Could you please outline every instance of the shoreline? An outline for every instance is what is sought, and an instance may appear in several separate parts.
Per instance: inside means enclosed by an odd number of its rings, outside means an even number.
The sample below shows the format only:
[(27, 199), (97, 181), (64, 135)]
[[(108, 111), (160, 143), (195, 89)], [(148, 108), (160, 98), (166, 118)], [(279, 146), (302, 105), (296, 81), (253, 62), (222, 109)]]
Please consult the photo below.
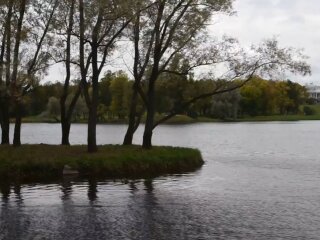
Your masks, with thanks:
[[(194, 119), (190, 118), (190, 120), (180, 120), (182, 121), (177, 120), (161, 124), (162, 125), (183, 125), (199, 123), (236, 123), (249, 122), (247, 123), (254, 122), (288, 122), (311, 121), (320, 121), (320, 116), (316, 115), (314, 116), (292, 115), (283, 116), (281, 115), (274, 116), (265, 116), (247, 117), (235, 119), (226, 119), (226, 120), (206, 118)], [(50, 120), (33, 120), (23, 119), (22, 124), (39, 124), (43, 123), (48, 124), (60, 124), (60, 121)], [(124, 125), (129, 124), (124, 120), (120, 120), (118, 121), (106, 121), (98, 122), (99, 125), (117, 125), (121, 124)], [(84, 121), (76, 121), (71, 124), (88, 124)], [(15, 123), (12, 120), (11, 123)], [(145, 124), (142, 121), (141, 124)]]

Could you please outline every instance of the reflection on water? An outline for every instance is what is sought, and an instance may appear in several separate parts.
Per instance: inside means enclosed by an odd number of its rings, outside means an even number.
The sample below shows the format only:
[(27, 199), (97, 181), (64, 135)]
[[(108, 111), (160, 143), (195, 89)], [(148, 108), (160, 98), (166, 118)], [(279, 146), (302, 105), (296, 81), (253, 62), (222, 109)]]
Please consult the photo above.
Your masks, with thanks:
[(0, 182), (0, 191), (2, 195), (2, 200), (3, 202), (7, 202), (10, 196), (11, 191), (10, 184), (6, 182)]
[(96, 180), (89, 180), (88, 185), (89, 183), (88, 190), (88, 199), (92, 202), (94, 202), (98, 198), (97, 194), (98, 192), (97, 188), (98, 184)]
[[(165, 126), (157, 129), (154, 143), (195, 147), (200, 148), (207, 164), (197, 173), (143, 180), (98, 181), (94, 179), (83, 180), (71, 178), (66, 178), (59, 182), (47, 184), (10, 184), (0, 181), (0, 239), (126, 239), (153, 239), (157, 240), (170, 239), (319, 239), (320, 234), (319, 224), (320, 218), (320, 171), (319, 148), (320, 136), (314, 133), (320, 131), (320, 122), (301, 122), (295, 123), (225, 124), (197, 124), (178, 127)], [(115, 136), (121, 135), (125, 127), (120, 126), (99, 126), (99, 143), (121, 143)], [(33, 143), (38, 140), (27, 134), (44, 131), (42, 137), (59, 131), (59, 125), (28, 125), (24, 127), (25, 140)], [(85, 125), (75, 125), (72, 132), (72, 142), (85, 143)], [(135, 141), (140, 142), (141, 129)]]
[[(49, 239), (120, 239), (124, 236), (130, 239), (155, 239), (157, 230), (147, 224), (153, 220), (154, 208), (157, 204), (157, 200), (153, 193), (153, 180), (131, 180), (124, 183), (104, 182), (98, 182), (93, 179), (83, 182), (70, 178), (65, 178), (61, 183), (46, 185), (18, 185), (2, 184), (1, 190), (2, 200), (0, 216), (1, 221), (0, 228), (0, 239)], [(118, 194), (125, 196), (126, 194), (129, 199), (117, 199)], [(101, 193), (103, 200), (99, 201), (99, 188), (101, 189)], [(43, 192), (47, 192), (48, 197), (43, 196)], [(108, 191), (110, 195), (105, 195)]]

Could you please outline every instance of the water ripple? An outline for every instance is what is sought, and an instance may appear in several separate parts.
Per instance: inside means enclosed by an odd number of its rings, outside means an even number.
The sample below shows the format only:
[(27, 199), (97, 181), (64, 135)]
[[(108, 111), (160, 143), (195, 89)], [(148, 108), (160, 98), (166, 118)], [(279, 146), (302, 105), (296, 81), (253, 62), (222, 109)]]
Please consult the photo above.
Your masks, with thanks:
[[(154, 140), (155, 144), (194, 147), (200, 148), (206, 161), (205, 167), (195, 173), (161, 177), (156, 179), (105, 181), (66, 179), (60, 182), (50, 184), (18, 185), (0, 184), (0, 239), (10, 240), (39, 239), (110, 239), (151, 240), (210, 239), (319, 239), (320, 233), (319, 225), (320, 219), (320, 170), (319, 149), (316, 143), (320, 142), (320, 136), (314, 133), (320, 130), (320, 122), (299, 122), (300, 123), (216, 124), (195, 124), (181, 127), (163, 126), (156, 131)], [(26, 124), (23, 129), (23, 142), (36, 143), (50, 135), (49, 143), (59, 142), (59, 137), (54, 134), (60, 130), (60, 125), (48, 125), (44, 124), (32, 125)], [(121, 143), (120, 137), (125, 130), (124, 125), (98, 126), (98, 143)], [(73, 125), (71, 139), (72, 143), (85, 143), (85, 134), (86, 130), (84, 125)], [(140, 143), (142, 136), (142, 129), (140, 129), (134, 141)], [(43, 134), (38, 139), (34, 132)]]

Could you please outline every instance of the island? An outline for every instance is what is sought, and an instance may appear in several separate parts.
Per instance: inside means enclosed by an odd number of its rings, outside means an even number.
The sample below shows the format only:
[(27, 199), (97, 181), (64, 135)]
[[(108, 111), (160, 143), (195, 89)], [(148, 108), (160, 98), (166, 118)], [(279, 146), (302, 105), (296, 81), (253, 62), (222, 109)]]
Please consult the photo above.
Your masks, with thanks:
[(81, 177), (122, 178), (128, 178), (155, 177), (168, 174), (176, 174), (194, 171), (200, 168), (204, 164), (200, 151), (195, 149), (172, 147), (165, 147), (155, 146), (149, 150), (145, 150), (138, 146), (131, 146), (109, 145), (99, 146), (99, 151), (95, 153), (87, 153), (86, 146), (70, 146), (48, 145), (40, 144), (42, 145), (24, 145), (18, 148), (10, 146), (0, 146), (0, 178), (13, 181), (25, 181), (58, 180), (63, 178), (66, 166), (71, 169)]

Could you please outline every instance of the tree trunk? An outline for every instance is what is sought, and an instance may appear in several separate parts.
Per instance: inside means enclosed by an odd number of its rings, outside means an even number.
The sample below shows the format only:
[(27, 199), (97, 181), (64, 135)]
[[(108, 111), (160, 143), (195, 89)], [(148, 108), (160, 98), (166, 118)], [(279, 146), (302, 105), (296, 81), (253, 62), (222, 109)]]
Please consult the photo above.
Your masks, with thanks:
[(154, 85), (154, 81), (150, 80), (148, 94), (147, 112), (147, 116), (146, 120), (144, 133), (143, 138), (143, 143), (142, 147), (146, 149), (151, 149), (152, 147), (152, 137), (153, 133), (154, 117), (155, 111), (154, 100), (155, 96)]
[[(20, 4), (19, 15), (18, 24), (15, 39), (14, 53), (13, 64), (12, 76), (11, 77), (12, 90), (11, 94), (15, 95), (15, 94), (19, 92), (17, 89), (17, 81), (18, 73), (19, 57), (19, 53), (21, 41), (22, 29), (23, 22), (26, 8), (26, 0), (21, 0)], [(18, 96), (14, 96), (18, 99), (15, 99), (16, 105), (15, 114), (16, 112), (16, 119), (14, 131), (14, 136), (13, 143), (16, 147), (21, 145), (21, 131), (22, 105), (21, 101)]]
[(98, 151), (97, 147), (96, 138), (97, 113), (97, 110), (99, 102), (99, 76), (101, 71), (98, 66), (98, 56), (99, 46), (98, 42), (99, 42), (98, 38), (101, 26), (103, 19), (103, 11), (100, 7), (96, 24), (94, 27), (92, 35), (92, 44), (91, 42), (92, 58), (92, 99), (91, 103), (89, 107), (88, 132), (88, 152), (93, 153)]
[[(1, 95), (0, 97), (0, 126), (2, 131), (1, 132), (3, 131), (3, 100)], [(0, 93), (1, 94), (1, 91)]]
[(143, 146), (141, 146), (145, 149), (150, 149), (152, 148), (152, 144), (153, 128), (153, 114), (149, 111), (148, 110), (144, 134), (143, 137)]
[(138, 102), (138, 92), (136, 88), (134, 86), (134, 91), (133, 93), (130, 107), (129, 120), (128, 128), (124, 139), (123, 145), (132, 145), (133, 137), (134, 134), (136, 130), (136, 120), (137, 110), (136, 110)]
[(135, 131), (134, 127), (135, 123), (132, 124), (131, 122), (131, 124), (129, 123), (127, 131), (125, 135), (125, 137), (123, 143), (124, 146), (129, 146), (133, 145), (133, 138)]
[(61, 97), (60, 101), (61, 113), (61, 122), (62, 136), (61, 145), (64, 145), (69, 146), (70, 144), (69, 137), (70, 133), (72, 116), (77, 102), (81, 94), (81, 87), (79, 87), (69, 106), (68, 111), (66, 105), (67, 88), (65, 94)]
[(10, 131), (10, 126), (9, 109), (8, 104), (7, 100), (3, 102), (2, 111), (2, 126), (1, 124), (2, 130), (2, 138), (1, 143), (2, 145), (6, 145), (10, 144), (10, 135), (9, 137)]
[(64, 88), (64, 93), (62, 97), (60, 99), (60, 112), (61, 126), (62, 134), (61, 145), (65, 145), (69, 146), (70, 145), (69, 140), (70, 124), (68, 124), (68, 120), (66, 117), (66, 106), (65, 106), (67, 95), (66, 91)]
[(71, 66), (70, 60), (71, 62), (71, 36), (73, 28), (74, 21), (73, 19), (75, 4), (75, 0), (71, 1), (71, 5), (69, 13), (69, 19), (67, 32), (66, 55), (66, 76), (62, 95), (60, 99), (61, 118), (62, 136), (61, 144), (64, 145), (70, 145), (69, 139), (71, 124), (71, 117), (78, 98), (80, 96), (80, 92), (76, 94), (69, 108), (69, 115), (67, 112), (66, 102), (69, 92), (70, 81), (71, 75), (70, 64)]
[(97, 152), (96, 133), (97, 118), (98, 98), (99, 91), (98, 84), (98, 75), (95, 74), (95, 72), (93, 73), (92, 84), (92, 99), (91, 104), (89, 108), (88, 130), (88, 152), (91, 153)]
[(0, 95), (0, 126), (2, 130), (3, 122), (2, 111), (3, 105), (2, 100)]
[(11, 27), (13, 11), (14, 0), (10, 0), (9, 2), (8, 9), (8, 13), (5, 26), (6, 24), (5, 30), (6, 34), (6, 51), (5, 58), (6, 62), (5, 65), (6, 69), (5, 74), (5, 79), (6, 90), (4, 94), (3, 104), (2, 111), (2, 116), (3, 120), (2, 125), (2, 139), (1, 144), (4, 145), (10, 144), (10, 121), (9, 112), (10, 98), (7, 92), (10, 86), (11, 76), (10, 72), (11, 68), (11, 35), (12, 37), (11, 31)]
[(9, 145), (10, 143), (9, 132), (10, 134), (10, 125), (6, 123), (3, 123), (2, 128), (2, 138), (1, 145)]
[(69, 137), (70, 133), (71, 125), (69, 121), (65, 119), (63, 120), (61, 120), (62, 134), (62, 138), (61, 145), (68, 146), (70, 145)]
[(22, 109), (22, 105), (21, 103), (17, 103), (16, 110), (16, 117), (15, 122), (14, 135), (13, 144), (16, 148), (17, 147), (21, 146), (21, 131)]
[(3, 79), (3, 72), (4, 68), (3, 67), (4, 63), (4, 59), (6, 44), (6, 35), (7, 33), (6, 28), (2, 37), (1, 49), (0, 54), (0, 125), (2, 130), (3, 128), (3, 98), (5, 94), (3, 90), (3, 84), (4, 86)]
[(97, 108), (93, 106), (94, 105), (92, 102), (92, 105), (90, 108), (89, 112), (88, 127), (88, 152), (91, 153), (97, 152), (98, 148), (97, 150), (96, 136), (96, 132), (97, 114)]
[[(137, 111), (138, 97), (138, 88), (140, 84), (144, 71), (146, 67), (145, 63), (143, 68), (142, 66), (141, 72), (139, 72), (139, 67), (141, 63), (140, 58), (139, 46), (140, 38), (140, 13), (138, 13), (138, 14), (135, 21), (134, 28), (134, 46), (135, 50), (134, 65), (133, 69), (135, 81), (133, 85), (133, 93), (131, 101), (129, 116), (129, 122), (127, 131), (124, 140), (123, 145), (132, 145), (133, 137), (133, 136), (135, 132), (138, 127), (140, 120), (136, 120)], [(138, 123), (135, 121), (139, 121)]]

